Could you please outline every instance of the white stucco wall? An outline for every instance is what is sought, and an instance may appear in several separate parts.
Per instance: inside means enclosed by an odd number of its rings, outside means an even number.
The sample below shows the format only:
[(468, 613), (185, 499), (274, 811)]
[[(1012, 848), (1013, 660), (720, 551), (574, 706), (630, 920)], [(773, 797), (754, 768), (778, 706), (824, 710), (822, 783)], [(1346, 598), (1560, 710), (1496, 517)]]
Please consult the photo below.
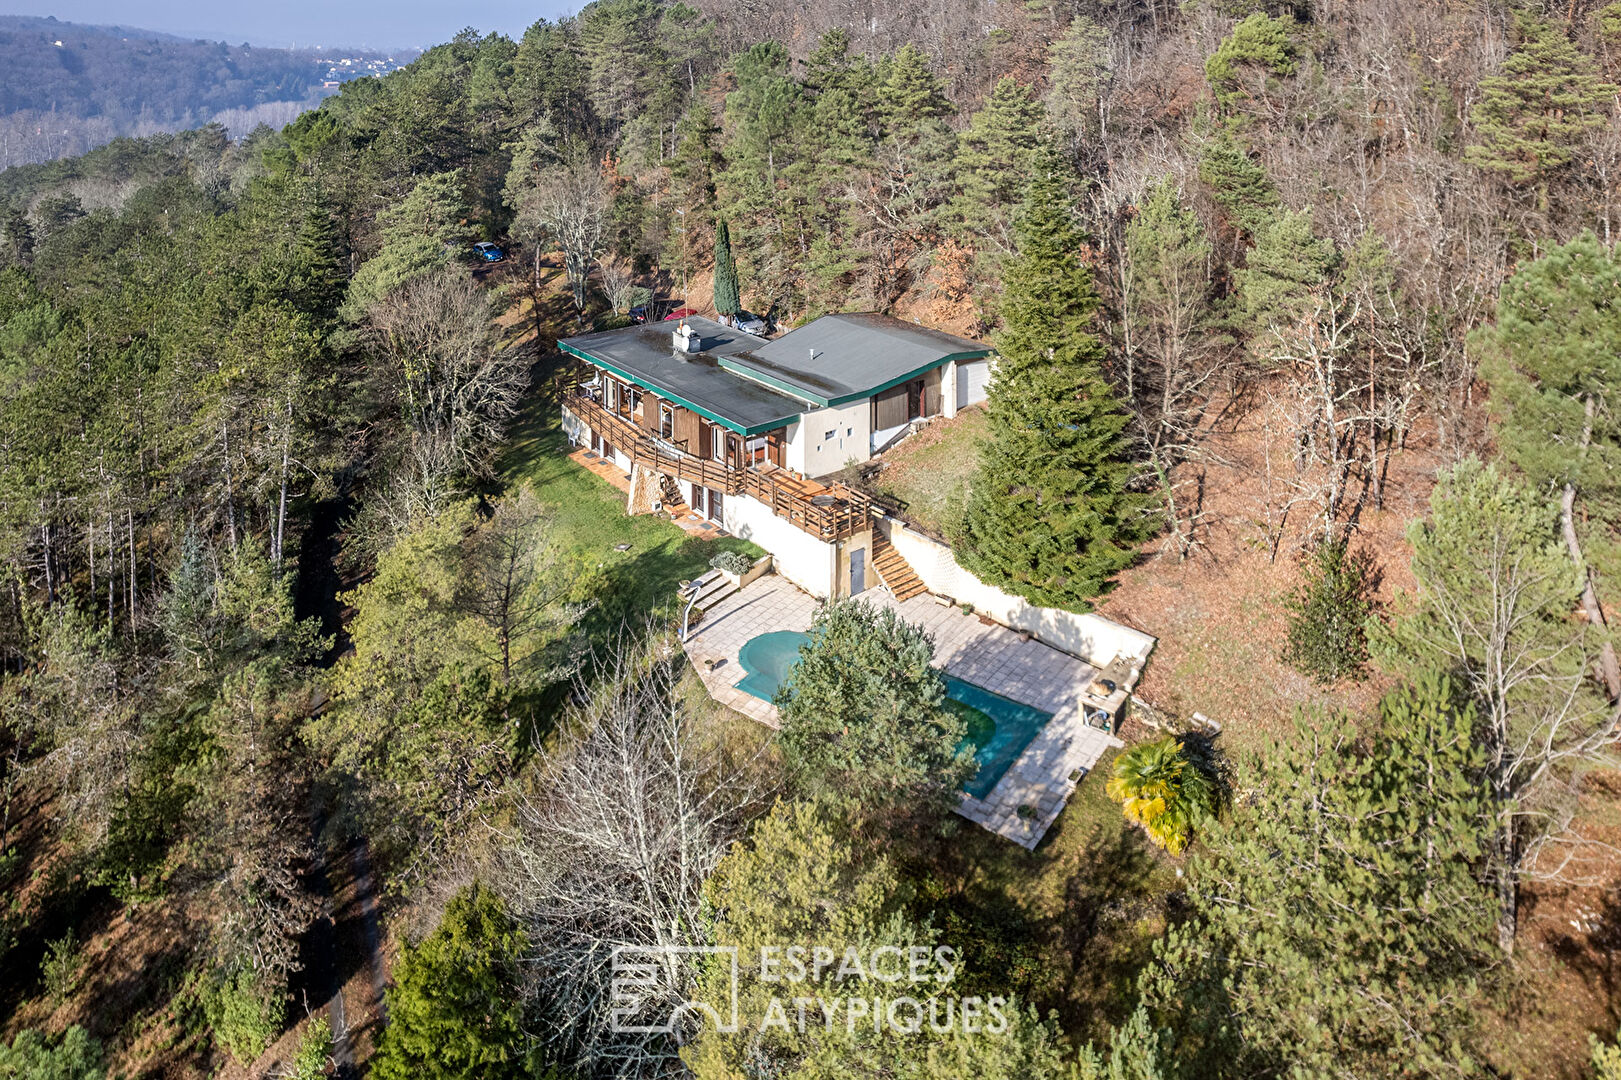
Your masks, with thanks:
[(590, 437), (588, 428), (568, 407), (562, 407), (562, 424), (565, 435), (573, 445), (589, 447)]
[(812, 410), (803, 414), (800, 420), (789, 427), (784, 461), (787, 467), (811, 477), (822, 476), (840, 470), (852, 461), (861, 462), (870, 459), (870, 434), (871, 408), (870, 399), (863, 399), (845, 405)]
[(814, 596), (825, 598), (834, 595), (838, 563), (836, 546), (814, 538), (786, 520), (776, 517), (766, 505), (747, 495), (737, 494), (724, 497), (724, 528), (733, 535), (753, 542), (771, 553), (777, 572)]
[(1037, 606), (986, 583), (960, 566), (948, 546), (907, 528), (902, 522), (890, 521), (890, 539), (897, 552), (906, 559), (931, 592), (973, 605), (976, 611), (1017, 630), (1025, 630), (1044, 642), (1101, 667), (1118, 655), (1145, 660), (1157, 640), (1151, 636), (1122, 625), (1094, 613), (1080, 614)]

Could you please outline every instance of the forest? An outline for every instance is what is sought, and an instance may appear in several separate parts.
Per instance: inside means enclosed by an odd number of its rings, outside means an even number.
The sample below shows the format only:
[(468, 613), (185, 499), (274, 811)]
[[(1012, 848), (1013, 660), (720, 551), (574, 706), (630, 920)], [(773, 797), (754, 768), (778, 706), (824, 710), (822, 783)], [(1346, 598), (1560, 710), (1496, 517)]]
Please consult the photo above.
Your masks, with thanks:
[[(222, 42), (190, 41), (159, 33), (123, 27), (90, 26), (31, 16), (0, 15), (0, 50), (7, 60), (0, 70), (0, 169), (81, 154), (114, 138), (185, 130), (219, 120), (242, 134), (261, 122), (280, 126), (320, 100), (333, 53), (228, 45)], [(357, 59), (384, 59), (380, 54), (359, 49), (341, 54)]]
[[(217, 122), (0, 173), (0, 1077), (833, 1078), (1621, 1077), (1615, 959), (1621, 910), (1621, 673), (1608, 625), (1621, 576), (1621, 268), (1612, 221), (1621, 191), (1621, 4), (1587, 0), (1099, 0), (846, 5), (599, 0), (514, 39), (468, 30), (382, 78), (354, 80), (288, 124), (234, 138)], [(678, 644), (681, 584), (758, 547), (642, 515), (566, 455), (559, 337), (616, 327), (652, 298), (796, 326), (828, 312), (880, 311), (996, 344), (990, 400), (848, 479), (951, 542), (972, 572), (1037, 605), (1105, 614), (1160, 638), (1112, 759), (1084, 780), (1047, 841), (1028, 853), (956, 816), (962, 740), (922, 628), (846, 600), (821, 607), (774, 732), (710, 700)], [(616, 949), (673, 949), (649, 991), (657, 1007), (731, 999), (758, 1018), (781, 992), (758, 966), (735, 976), (714, 956), (787, 944), (954, 959), (942, 998), (995, 1002), (996, 1027), (865, 1022), (626, 1029), (617, 1016)], [(503, 263), (474, 264), (477, 240), (503, 245)]]

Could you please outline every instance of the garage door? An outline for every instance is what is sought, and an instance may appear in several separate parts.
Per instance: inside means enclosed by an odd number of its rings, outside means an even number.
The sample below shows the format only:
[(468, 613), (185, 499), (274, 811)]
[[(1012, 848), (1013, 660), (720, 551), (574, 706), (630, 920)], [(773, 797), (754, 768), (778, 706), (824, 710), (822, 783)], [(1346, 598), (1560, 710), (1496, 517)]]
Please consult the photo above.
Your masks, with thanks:
[(961, 408), (986, 400), (989, 377), (989, 360), (978, 360), (970, 362), (960, 362), (957, 367), (957, 407)]

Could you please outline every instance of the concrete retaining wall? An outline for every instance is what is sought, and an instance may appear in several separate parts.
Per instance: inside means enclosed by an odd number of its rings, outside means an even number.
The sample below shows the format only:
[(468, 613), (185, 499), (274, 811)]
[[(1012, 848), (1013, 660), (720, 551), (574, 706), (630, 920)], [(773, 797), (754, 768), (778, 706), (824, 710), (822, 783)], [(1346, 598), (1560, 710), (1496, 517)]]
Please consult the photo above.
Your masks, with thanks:
[(1096, 614), (1080, 614), (1037, 606), (984, 582), (960, 566), (948, 546), (908, 528), (903, 522), (887, 519), (890, 541), (932, 592), (973, 606), (975, 610), (1013, 629), (1025, 630), (1041, 641), (1101, 667), (1117, 656), (1131, 657), (1140, 662), (1146, 659), (1157, 639)]
[(816, 597), (825, 598), (834, 594), (837, 566), (837, 547), (812, 536), (785, 520), (774, 515), (769, 507), (748, 495), (739, 494), (725, 496), (723, 527), (733, 535), (751, 541), (770, 552), (777, 572)]

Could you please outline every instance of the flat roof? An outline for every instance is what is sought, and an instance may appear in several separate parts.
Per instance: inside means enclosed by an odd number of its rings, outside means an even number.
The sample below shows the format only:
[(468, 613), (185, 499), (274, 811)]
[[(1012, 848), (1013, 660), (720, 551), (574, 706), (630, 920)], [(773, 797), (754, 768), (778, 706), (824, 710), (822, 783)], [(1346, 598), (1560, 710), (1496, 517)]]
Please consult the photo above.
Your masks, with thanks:
[(562, 339), (557, 343), (563, 351), (592, 362), (631, 382), (655, 392), (741, 434), (754, 434), (779, 428), (797, 419), (807, 407), (805, 402), (722, 368), (724, 358), (742, 357), (762, 344), (760, 339), (701, 317), (689, 317), (684, 321), (700, 336), (700, 352), (677, 353), (672, 340), (678, 321), (649, 323)]
[(867, 313), (825, 315), (753, 350), (728, 355), (721, 365), (822, 405), (836, 405), (871, 395), (912, 379), (948, 360), (985, 357), (995, 351), (987, 344), (918, 325), (885, 314)]

